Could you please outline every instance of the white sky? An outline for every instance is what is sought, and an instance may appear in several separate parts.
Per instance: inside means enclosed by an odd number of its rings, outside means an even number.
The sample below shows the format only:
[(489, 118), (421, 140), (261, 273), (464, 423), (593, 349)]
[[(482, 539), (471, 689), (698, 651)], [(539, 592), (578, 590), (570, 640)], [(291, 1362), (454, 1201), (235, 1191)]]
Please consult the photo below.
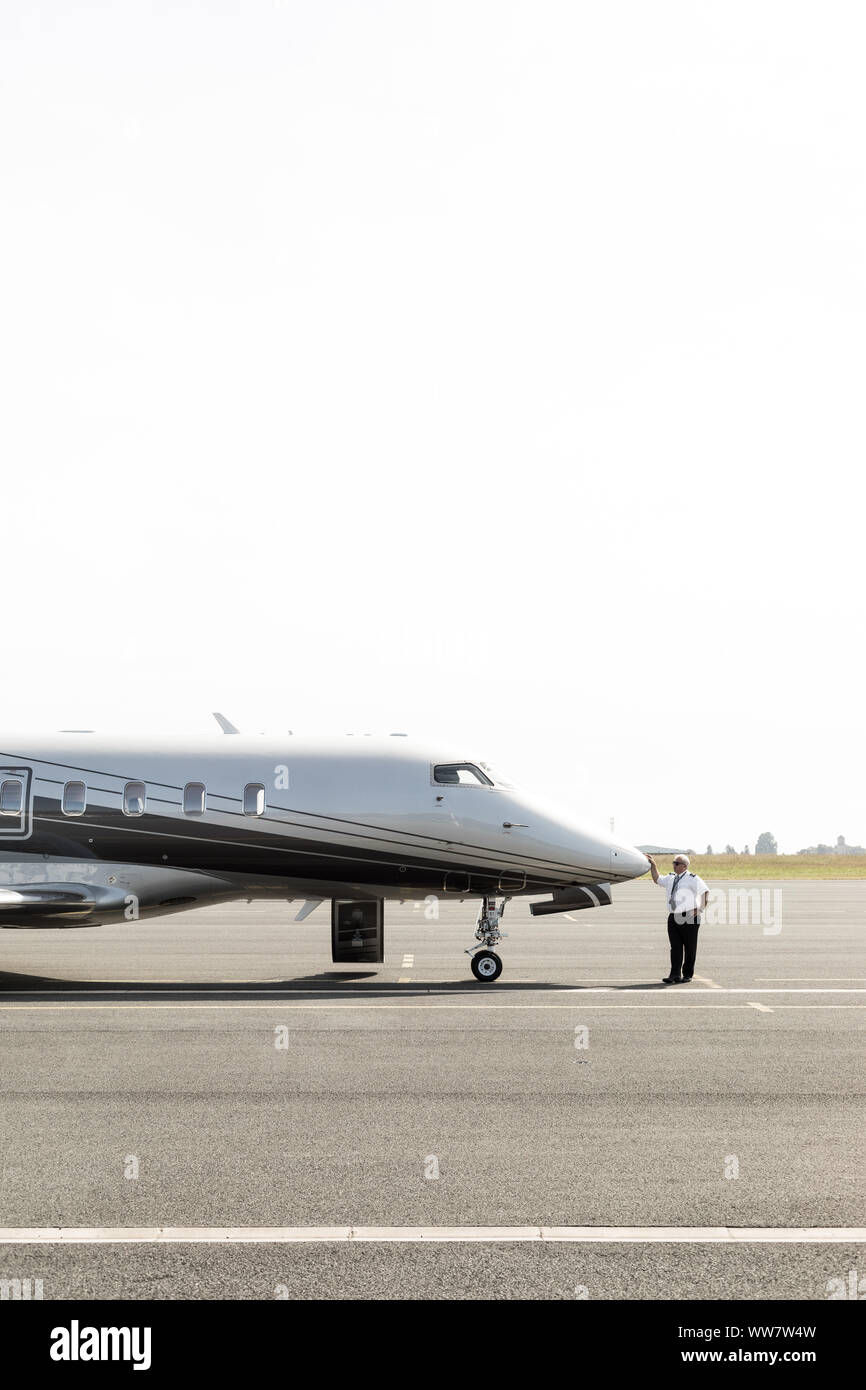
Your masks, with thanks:
[(0, 521), (4, 575), (2, 726), (208, 729), (216, 707), (245, 728), (399, 730), (454, 739), (462, 754), (498, 761), (514, 778), (631, 841), (739, 848), (769, 828), (788, 851), (839, 835), (866, 845), (863, 739), (864, 324), (866, 221), (866, 16), (860, 3), (435, 0), (81, 4), (5, 1), (0, 13), (2, 487)]

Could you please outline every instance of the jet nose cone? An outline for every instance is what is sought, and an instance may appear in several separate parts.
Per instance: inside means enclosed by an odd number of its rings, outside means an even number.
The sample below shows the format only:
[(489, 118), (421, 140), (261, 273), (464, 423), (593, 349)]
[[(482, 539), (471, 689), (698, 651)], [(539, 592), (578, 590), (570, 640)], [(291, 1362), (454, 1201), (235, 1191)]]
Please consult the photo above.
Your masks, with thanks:
[(629, 846), (612, 846), (611, 851), (611, 861), (610, 865), (611, 875), (623, 878), (636, 878), (649, 871), (649, 860), (641, 851)]

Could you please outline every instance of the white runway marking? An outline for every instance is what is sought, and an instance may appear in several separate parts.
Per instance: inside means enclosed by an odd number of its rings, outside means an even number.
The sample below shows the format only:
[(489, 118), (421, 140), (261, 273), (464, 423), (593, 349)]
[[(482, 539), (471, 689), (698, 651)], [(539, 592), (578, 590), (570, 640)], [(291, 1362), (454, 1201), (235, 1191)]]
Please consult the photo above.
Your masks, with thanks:
[[(91, 989), (78, 981), (74, 988), (13, 991), (4, 995), (9, 1002), (0, 1004), (0, 1008), (27, 1007), (32, 1005), (17, 1005), (10, 1001), (20, 998), (47, 1002), (60, 993), (117, 996), (161, 993), (171, 997), (175, 994), (195, 999), (229, 995), (245, 999), (263, 997), (280, 1004), (290, 1002), (289, 997), (320, 998), (325, 990), (286, 987), (285, 994), (271, 989), (218, 989), (178, 986), (176, 990), (157, 990), (144, 984), (128, 990)], [(805, 995), (820, 994), (843, 995), (866, 995), (866, 987), (767, 988), (729, 987), (712, 984), (683, 991), (684, 997), (693, 998), (700, 995)], [(670, 988), (660, 985), (619, 988), (615, 985), (541, 986), (522, 986), (523, 993), (542, 992), (545, 996), (571, 994), (583, 997), (599, 993), (627, 995), (669, 996)], [(340, 986), (340, 997), (346, 1001), (358, 1001), (366, 1006), (371, 999), (403, 998), (404, 991), (395, 992), (390, 985), (377, 986)], [(473, 987), (468, 985), (455, 992), (455, 997), (491, 999), (496, 992), (508, 992), (508, 986), (497, 987), (488, 985)], [(439, 986), (434, 982), (410, 981), (429, 998), (440, 997), (449, 985)], [(132, 1000), (129, 1002), (156, 1007), (150, 1001)], [(126, 1005), (87, 1005), (81, 1007), (126, 1007)], [(188, 1007), (199, 1007), (191, 1002)]]
[[(472, 1004), (347, 1002), (325, 1003), (303, 1003), (277, 998), (270, 1002), (167, 1003), (131, 1002), (115, 1004), (95, 1003), (58, 1004), (54, 1003), (0, 1004), (0, 1011), (32, 1011), (45, 1012), (68, 1011), (234, 1011), (288, 1010), (345, 1012), (349, 1013), (374, 1010), (387, 1011), (478, 1011), (478, 1005)], [(676, 1003), (660, 999), (651, 1004), (608, 1002), (600, 1004), (577, 1001), (570, 1003), (547, 1002), (520, 1004), (487, 1002), (480, 1011), (585, 1010), (667, 1010), (694, 1011), (708, 1009), (741, 1011), (754, 1007), (754, 1003), (713, 1004), (700, 1001)], [(864, 1009), (866, 1004), (774, 1003), (773, 1009), (825, 1010)]]
[(436, 1226), (418, 1227), (334, 1227), (238, 1227), (0, 1228), (0, 1245), (115, 1244), (231, 1243), (264, 1244), (342, 1242), (494, 1242), (617, 1243), (835, 1244), (866, 1243), (866, 1227), (811, 1228), (717, 1227), (550, 1227), (529, 1226), (507, 1227)]
[(750, 1002), (749, 1007), (750, 1007), (758, 1011), (770, 1013), (773, 1012), (773, 1009), (761, 1003), (755, 1002)]

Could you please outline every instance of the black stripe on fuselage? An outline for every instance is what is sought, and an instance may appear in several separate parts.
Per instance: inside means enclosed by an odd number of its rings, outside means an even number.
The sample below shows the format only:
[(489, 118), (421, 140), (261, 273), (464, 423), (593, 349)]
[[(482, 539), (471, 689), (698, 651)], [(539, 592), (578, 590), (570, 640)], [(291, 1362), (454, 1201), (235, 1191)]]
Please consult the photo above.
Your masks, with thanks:
[[(328, 879), (375, 883), (391, 880), (398, 889), (401, 885), (442, 890), (446, 876), (455, 875), (489, 889), (502, 879), (519, 877), (513, 866), (473, 861), (464, 857), (432, 860), (421, 856), (414, 845), (400, 858), (356, 846), (350, 853), (341, 845), (250, 829), (242, 838), (226, 837), (224, 828), (198, 817), (194, 827), (179, 831), (177, 819), (147, 815), (133, 818), (107, 813), (70, 818), (59, 814), (58, 804), (39, 797), (34, 808), (34, 835), (28, 843), (28, 853), (50, 852), (110, 861), (162, 865), (228, 873), (254, 873), (283, 878)], [(527, 873), (524, 891), (542, 891), (549, 886), (563, 886), (564, 877), (535, 872)], [(274, 856), (280, 856), (284, 862), (278, 866)], [(62, 836), (51, 832), (62, 827)]]

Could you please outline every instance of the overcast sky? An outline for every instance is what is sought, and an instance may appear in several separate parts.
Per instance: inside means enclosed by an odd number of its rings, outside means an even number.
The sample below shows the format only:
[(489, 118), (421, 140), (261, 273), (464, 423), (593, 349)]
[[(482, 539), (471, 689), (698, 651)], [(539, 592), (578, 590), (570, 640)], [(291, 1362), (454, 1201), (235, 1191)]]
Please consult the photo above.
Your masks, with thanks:
[(245, 729), (410, 731), (503, 766), (519, 783), (569, 802), (583, 818), (635, 842), (740, 848), (768, 828), (788, 851), (841, 834), (865, 845), (863, 644), (866, 165), (865, 13), (860, 3), (438, 0), (75, 4), (6, 0), (0, 10), (2, 185), (2, 383), (3, 728), (209, 729), (217, 707)]

